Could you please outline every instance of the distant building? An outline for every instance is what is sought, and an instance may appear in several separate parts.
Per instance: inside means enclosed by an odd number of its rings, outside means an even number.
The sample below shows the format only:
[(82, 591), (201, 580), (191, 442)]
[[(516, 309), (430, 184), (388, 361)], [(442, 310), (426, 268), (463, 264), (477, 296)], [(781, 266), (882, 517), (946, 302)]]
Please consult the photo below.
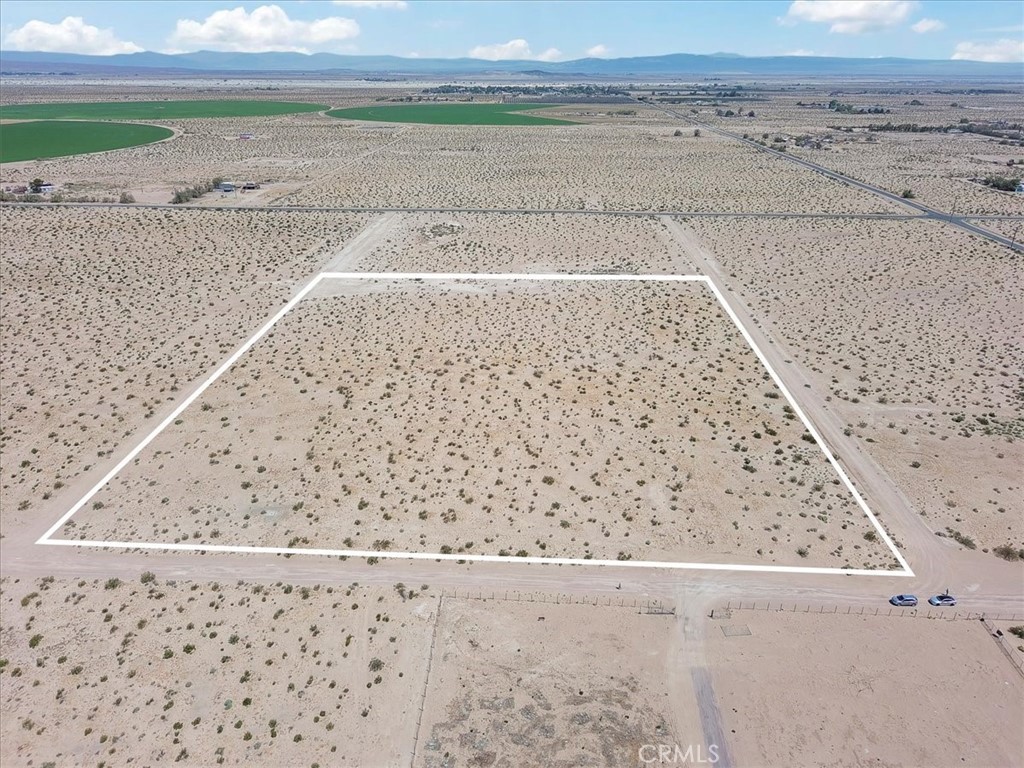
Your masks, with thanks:
[(46, 194), (54, 192), (56, 188), (55, 184), (49, 183), (45, 183), (39, 186), (39, 194)]

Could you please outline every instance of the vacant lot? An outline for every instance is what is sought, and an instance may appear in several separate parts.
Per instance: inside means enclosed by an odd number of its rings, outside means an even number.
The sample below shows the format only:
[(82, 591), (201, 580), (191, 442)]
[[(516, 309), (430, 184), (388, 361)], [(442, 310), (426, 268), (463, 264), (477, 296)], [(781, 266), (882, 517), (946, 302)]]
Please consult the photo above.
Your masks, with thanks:
[(161, 764), (202, 765), (395, 765), (408, 758), (415, 732), (415, 715), (426, 672), (425, 658), (438, 601), (416, 584), (414, 592), (357, 586), (177, 582), (153, 579), (151, 574), (122, 583), (118, 580), (4, 580), (0, 585), (2, 661), (0, 665), (0, 731), (4, 766)]
[[(738, 212), (778, 211), (854, 213), (859, 212), (906, 212), (901, 205), (887, 203), (735, 142), (710, 135), (693, 137), (692, 130), (677, 138), (672, 126), (612, 124), (497, 127), (468, 126), (380, 125), (377, 130), (390, 129), (398, 134), (378, 151), (355, 159), (338, 172), (323, 170), (282, 203), (301, 205), (341, 205), (508, 208), (675, 210)], [(351, 123), (349, 131), (370, 125)]]
[(557, 106), (541, 104), (434, 103), (430, 104), (376, 106), (333, 110), (326, 113), (333, 117), (380, 122), (462, 125), (504, 125), (509, 126), (532, 125), (567, 125), (569, 121), (521, 113), (525, 111)]
[(11, 536), (24, 525), (55, 519), (83, 492), (97, 465), (177, 401), (189, 383), (252, 333), (252, 327), (284, 302), (299, 281), (317, 270), (360, 227), (365, 217), (281, 212), (269, 218), (243, 212), (41, 208), (4, 209), (0, 254), (5, 299), (2, 303), (3, 419), (0, 440), (4, 461), (0, 506), (5, 534)]
[(43, 120), (0, 125), (0, 163), (105, 151), (153, 143), (171, 137), (174, 131), (159, 126), (113, 123)]
[(979, 622), (742, 611), (725, 620), (709, 623), (707, 646), (719, 704), (731, 736), (731, 749), (738, 765), (826, 765), (841, 768), (870, 765), (889, 766), (1018, 766), (1024, 753), (1024, 732), (1013, 724), (1024, 722), (1024, 683)]
[(355, 281), (331, 280), (289, 314), (64, 528), (71, 538), (172, 541), (483, 554), (888, 567), (894, 560), (744, 341), (703, 284)]
[(643, 614), (632, 608), (477, 601), (444, 599), (440, 612), (415, 766), (438, 768), (442, 766), (593, 765), (636, 766), (641, 745), (699, 741), (700, 725), (689, 691), (689, 669), (677, 663), (679, 627), (674, 616)]
[(628, 217), (614, 218), (606, 216), (448, 213), (444, 214), (389, 213), (389, 231), (370, 258), (359, 265), (361, 270), (386, 272), (495, 272), (662, 274), (684, 275), (697, 273), (695, 267), (668, 231), (664, 223), (655, 217)]
[(164, 101), (138, 101), (16, 104), (0, 107), (0, 118), (7, 120), (22, 119), (70, 119), (83, 120), (96, 119), (129, 120), (181, 119), (204, 118), (266, 116), (326, 110), (325, 105), (291, 102), (233, 100), (168, 100)]
[(735, 290), (804, 369), (863, 449), (884, 467), (933, 531), (979, 548), (1024, 547), (1024, 509), (1020, 468), (1024, 462), (1024, 400), (1021, 396), (1024, 350), (1018, 329), (1024, 326), (1024, 275), (1006, 249), (933, 222), (689, 220), (716, 257)]

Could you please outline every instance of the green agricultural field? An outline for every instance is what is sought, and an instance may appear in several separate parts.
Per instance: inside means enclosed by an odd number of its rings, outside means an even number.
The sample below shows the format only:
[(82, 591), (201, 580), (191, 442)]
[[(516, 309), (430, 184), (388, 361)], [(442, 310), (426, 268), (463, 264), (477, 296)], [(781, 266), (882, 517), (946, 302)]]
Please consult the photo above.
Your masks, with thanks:
[(0, 162), (11, 162), (111, 150), (151, 143), (173, 136), (173, 131), (163, 127), (137, 124), (61, 121), (32, 121), (18, 123), (0, 124)]
[(330, 110), (327, 114), (332, 117), (381, 122), (389, 122), (458, 125), (492, 125), (515, 126), (572, 125), (572, 121), (541, 117), (530, 114), (520, 114), (525, 110), (548, 108), (559, 105), (545, 104), (443, 103), (429, 103), (409, 105), (392, 105)]
[(268, 116), (327, 110), (325, 105), (291, 102), (223, 100), (206, 101), (153, 101), (27, 104), (0, 107), (0, 119), (83, 119), (149, 120), (170, 119)]

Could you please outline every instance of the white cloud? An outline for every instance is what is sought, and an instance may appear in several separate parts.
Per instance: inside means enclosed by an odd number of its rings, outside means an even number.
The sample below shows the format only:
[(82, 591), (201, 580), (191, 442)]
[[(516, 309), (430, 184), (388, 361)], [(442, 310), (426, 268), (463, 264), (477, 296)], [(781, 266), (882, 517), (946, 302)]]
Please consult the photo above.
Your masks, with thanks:
[(476, 46), (469, 51), (469, 57), (494, 61), (507, 60), (535, 60), (548, 62), (559, 60), (562, 56), (562, 52), (555, 48), (549, 48), (538, 54), (534, 54), (526, 40), (521, 38), (511, 40), (506, 43)]
[(602, 44), (598, 44), (587, 49), (585, 53), (588, 57), (597, 58), (601, 58), (607, 56), (610, 51), (608, 47)]
[(32, 20), (7, 34), (4, 39), (5, 46), (12, 50), (56, 52), (98, 55), (108, 55), (139, 52), (145, 49), (133, 43), (119, 40), (111, 29), (101, 29), (85, 23), (82, 17), (74, 17), (68, 16), (57, 25), (37, 20)]
[(333, 5), (356, 8), (406, 10), (409, 4), (404, 0), (333, 0)]
[(549, 62), (557, 61), (563, 57), (562, 53), (558, 48), (551, 47), (536, 56), (536, 59), (540, 61)]
[(814, 56), (818, 55), (814, 51), (805, 49), (797, 49), (783, 54), (781, 55), (786, 56), (795, 56), (799, 57)]
[(780, 19), (780, 23), (791, 25), (801, 21), (830, 24), (829, 32), (841, 34), (856, 34), (893, 28), (903, 23), (918, 6), (917, 0), (793, 0), (785, 17)]
[(1024, 62), (1024, 40), (1018, 39), (1000, 39), (995, 41), (981, 42), (959, 42), (951, 58), (955, 60), (968, 60), (986, 62)]
[(337, 48), (339, 43), (357, 37), (361, 29), (354, 20), (341, 17), (328, 17), (308, 22), (290, 19), (283, 9), (275, 5), (266, 5), (255, 8), (250, 14), (243, 7), (216, 11), (201, 22), (189, 19), (179, 19), (169, 41), (175, 49), (235, 51), (242, 52), (291, 51), (307, 53), (314, 49)]
[(911, 28), (915, 33), (923, 34), (940, 31), (946, 28), (946, 24), (939, 20), (927, 18), (923, 18), (911, 26)]

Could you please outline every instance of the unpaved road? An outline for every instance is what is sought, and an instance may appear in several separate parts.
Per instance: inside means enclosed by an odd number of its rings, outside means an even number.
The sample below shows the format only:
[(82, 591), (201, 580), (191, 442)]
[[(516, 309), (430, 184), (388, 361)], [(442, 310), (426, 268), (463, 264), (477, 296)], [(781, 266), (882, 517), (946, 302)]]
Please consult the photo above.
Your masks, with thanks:
[(943, 568), (943, 549), (935, 546), (936, 538), (923, 522), (911, 504), (872, 457), (863, 451), (856, 441), (845, 435), (842, 422), (829, 406), (820, 393), (828, 390), (828, 382), (816, 382), (798, 362), (796, 357), (769, 331), (770, 318), (755, 319), (744, 301), (730, 288), (726, 274), (712, 254), (702, 245), (692, 230), (670, 217), (662, 217), (663, 222), (700, 270), (717, 284), (724, 299), (733, 310), (800, 406), (814, 424), (880, 520), (901, 544), (915, 571), (932, 572)]

